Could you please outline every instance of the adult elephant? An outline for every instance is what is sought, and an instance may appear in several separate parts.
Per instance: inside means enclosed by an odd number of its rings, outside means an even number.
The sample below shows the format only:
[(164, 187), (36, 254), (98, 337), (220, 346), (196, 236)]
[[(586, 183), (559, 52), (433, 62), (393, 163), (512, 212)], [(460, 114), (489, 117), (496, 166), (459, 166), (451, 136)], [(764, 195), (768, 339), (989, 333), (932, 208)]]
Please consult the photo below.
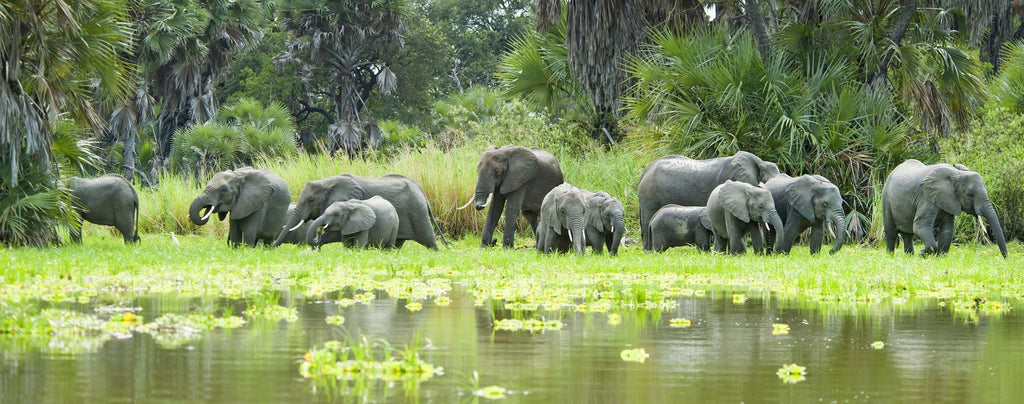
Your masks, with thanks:
[(702, 160), (696, 160), (676, 155), (666, 156), (652, 162), (645, 167), (638, 185), (639, 212), (644, 251), (652, 251), (650, 227), (651, 217), (662, 207), (669, 204), (685, 206), (705, 206), (712, 191), (718, 186), (729, 180), (755, 185), (767, 181), (780, 173), (778, 166), (774, 163), (765, 161), (750, 152), (740, 151), (733, 156)]
[[(139, 241), (138, 230), (138, 218), (139, 202), (137, 194), (132, 185), (122, 176), (115, 174), (107, 174), (97, 178), (89, 179), (74, 177), (68, 179), (67, 184), (71, 195), (75, 202), (75, 209), (83, 220), (100, 225), (114, 226), (122, 235), (125, 243), (134, 243)], [(73, 243), (81, 243), (81, 221), (71, 225), (70, 236)]]
[(230, 214), (228, 241), (233, 247), (243, 243), (254, 246), (258, 240), (268, 244), (274, 239), (283, 223), (291, 198), (287, 184), (280, 176), (266, 169), (258, 170), (246, 167), (236, 170), (228, 170), (216, 173), (208, 183), (204, 191), (193, 200), (189, 212), (189, 218), (196, 225), (205, 225), (212, 214), (216, 212), (220, 221)]
[(886, 180), (882, 193), (884, 231), (887, 250), (892, 253), (898, 243), (897, 236), (901, 237), (904, 244), (904, 251), (909, 254), (914, 253), (913, 240), (915, 235), (921, 239), (925, 246), (922, 255), (947, 253), (952, 242), (955, 216), (963, 212), (976, 216), (984, 216), (992, 229), (992, 234), (1004, 259), (1008, 254), (1005, 239), (994, 207), (987, 194), (985, 182), (979, 174), (961, 165), (938, 164), (926, 165), (917, 160), (912, 159), (904, 162), (895, 168)]
[[(392, 204), (399, 216), (399, 227), (395, 247), (401, 247), (406, 240), (411, 240), (437, 251), (434, 229), (436, 225), (431, 208), (421, 187), (414, 181), (402, 175), (392, 174), (379, 177), (363, 177), (350, 174), (343, 174), (319, 180), (309, 181), (302, 190), (296, 203), (295, 210), (288, 215), (283, 227), (278, 227), (279, 234), (273, 245), (275, 247), (284, 242), (292, 231), (296, 231), (308, 220), (314, 220), (323, 214), (327, 207), (335, 202), (353, 199), (367, 199), (378, 195)], [(447, 245), (447, 240), (441, 235), (442, 241)]]
[(610, 255), (616, 255), (625, 229), (624, 220), (624, 208), (621, 202), (617, 199), (604, 192), (597, 192), (588, 196), (585, 216), (586, 222), (585, 234), (587, 243), (591, 245), (596, 253), (602, 253), (603, 248), (606, 244)]
[(528, 148), (511, 144), (500, 148), (492, 148), (483, 152), (477, 167), (478, 177), (474, 197), (459, 209), (463, 209), (474, 203), (478, 211), (490, 206), (481, 235), (481, 247), (493, 246), (493, 232), (503, 211), (505, 216), (505, 226), (502, 241), (503, 248), (512, 248), (514, 243), (515, 222), (520, 213), (526, 218), (535, 234), (537, 233), (537, 221), (543, 199), (548, 192), (563, 182), (563, 176), (557, 159), (549, 153), (538, 148)]
[(365, 200), (354, 199), (335, 202), (328, 207), (322, 215), (312, 222), (307, 231), (307, 242), (314, 248), (331, 241), (342, 241), (349, 245), (364, 248), (369, 247), (394, 248), (399, 226), (399, 217), (393, 205), (380, 196), (374, 196)]
[(587, 199), (591, 193), (564, 182), (547, 193), (542, 202), (537, 234), (536, 250), (543, 253), (575, 251), (578, 255), (583, 255), (586, 242), (586, 238), (584, 230), (586, 222), (584, 218), (587, 210)]
[(836, 241), (829, 253), (833, 254), (841, 249), (845, 241), (846, 229), (845, 215), (842, 207), (843, 203), (839, 189), (826, 178), (816, 175), (805, 175), (795, 178), (785, 174), (780, 174), (766, 182), (764, 186), (771, 192), (775, 207), (781, 218), (785, 229), (784, 234), (779, 234), (773, 229), (766, 231), (766, 240), (770, 245), (776, 237), (782, 237), (778, 252), (789, 253), (797, 236), (808, 228), (812, 229), (809, 236), (810, 253), (815, 254), (819, 252), (823, 241), (826, 222), (832, 224), (836, 229)]
[[(765, 223), (773, 227), (780, 233), (785, 231), (781, 218), (775, 209), (775, 204), (770, 193), (767, 189), (740, 182), (728, 180), (711, 191), (707, 205), (707, 212), (713, 228), (715, 252), (723, 252), (727, 249), (732, 254), (741, 254), (745, 252), (745, 237), (749, 234), (754, 252), (759, 254), (764, 251), (763, 235), (759, 228)], [(775, 244), (775, 250), (781, 250), (780, 237)]]

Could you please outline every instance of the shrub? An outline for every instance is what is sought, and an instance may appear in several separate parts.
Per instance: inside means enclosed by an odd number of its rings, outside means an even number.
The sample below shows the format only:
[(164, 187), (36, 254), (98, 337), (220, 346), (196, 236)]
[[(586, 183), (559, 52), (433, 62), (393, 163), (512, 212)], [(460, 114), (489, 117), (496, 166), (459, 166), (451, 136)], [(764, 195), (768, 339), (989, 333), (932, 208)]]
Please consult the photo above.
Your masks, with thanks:
[[(988, 111), (975, 123), (970, 131), (953, 135), (941, 143), (942, 153), (944, 162), (962, 164), (979, 173), (985, 179), (990, 198), (996, 207), (1006, 238), (1020, 240), (1024, 239), (1024, 205), (1019, 204), (1024, 198), (1024, 184), (1017, 180), (1024, 170), (1024, 143), (1021, 143), (1021, 133), (1024, 133), (1024, 115), (1018, 115), (1005, 108), (999, 107)], [(969, 231), (965, 232), (963, 227), (973, 227), (973, 221), (968, 218), (961, 218), (957, 233), (959, 237), (973, 233)]]

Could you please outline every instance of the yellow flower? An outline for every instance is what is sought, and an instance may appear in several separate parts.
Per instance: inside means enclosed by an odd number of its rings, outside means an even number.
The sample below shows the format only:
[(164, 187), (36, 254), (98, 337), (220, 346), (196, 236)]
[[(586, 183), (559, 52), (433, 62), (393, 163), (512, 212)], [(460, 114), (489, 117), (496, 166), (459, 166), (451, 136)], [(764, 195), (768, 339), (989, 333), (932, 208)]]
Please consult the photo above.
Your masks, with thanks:
[(670, 327), (677, 328), (681, 328), (690, 327), (691, 325), (691, 321), (687, 319), (683, 318), (675, 318), (670, 320), (669, 325)]

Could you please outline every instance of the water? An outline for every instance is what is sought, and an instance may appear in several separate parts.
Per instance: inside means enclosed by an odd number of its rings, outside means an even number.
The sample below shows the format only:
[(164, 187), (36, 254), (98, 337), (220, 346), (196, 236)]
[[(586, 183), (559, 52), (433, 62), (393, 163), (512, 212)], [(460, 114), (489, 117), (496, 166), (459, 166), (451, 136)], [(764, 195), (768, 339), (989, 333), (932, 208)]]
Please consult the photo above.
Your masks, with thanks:
[[(601, 403), (716, 402), (1021, 402), (1024, 398), (1024, 320), (1014, 311), (974, 320), (957, 316), (934, 300), (916, 299), (910, 302), (855, 305), (822, 304), (752, 295), (743, 303), (734, 302), (731, 291), (677, 299), (677, 308), (660, 311), (634, 310), (616, 312), (622, 321), (613, 326), (605, 313), (558, 312), (513, 312), (488, 306), (475, 308), (472, 297), (455, 289), (446, 308), (425, 300), (423, 311), (408, 312), (404, 300), (376, 299), (371, 304), (340, 307), (334, 301), (283, 297), (280, 303), (298, 308), (297, 322), (250, 322), (241, 328), (206, 331), (199, 339), (176, 348), (159, 347), (148, 334), (135, 333), (131, 338), (108, 340), (93, 352), (70, 354), (43, 353), (48, 350), (22, 346), (8, 336), (0, 336), (0, 402), (362, 402), (471, 402), (474, 389), (495, 384), (509, 390), (505, 402)], [(301, 377), (298, 370), (304, 353), (329, 341), (355, 336), (384, 339), (397, 348), (420, 337), (422, 359), (445, 369), (445, 373), (408, 388), (399, 383), (371, 382), (365, 390), (328, 391)], [(211, 306), (228, 307), (239, 316), (245, 303), (147, 295), (132, 302), (148, 322), (167, 312), (185, 313)], [(561, 331), (495, 331), (494, 319), (537, 317), (562, 321)], [(807, 367), (806, 381), (784, 384), (775, 372), (789, 362)], [(620, 352), (641, 347), (651, 356), (643, 363), (623, 361)], [(672, 328), (668, 323), (677, 316), (693, 321), (689, 328)], [(772, 335), (773, 322), (790, 326), (789, 335)], [(344, 315), (344, 325), (326, 324), (326, 316)], [(876, 340), (884, 343), (882, 350), (871, 347)]]

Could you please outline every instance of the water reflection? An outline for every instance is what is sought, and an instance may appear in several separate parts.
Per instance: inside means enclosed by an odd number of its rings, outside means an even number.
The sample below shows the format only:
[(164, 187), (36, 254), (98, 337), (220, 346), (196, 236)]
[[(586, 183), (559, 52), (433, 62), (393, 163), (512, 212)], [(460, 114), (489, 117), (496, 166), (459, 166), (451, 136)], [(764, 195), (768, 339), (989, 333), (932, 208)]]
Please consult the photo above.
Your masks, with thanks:
[[(1024, 399), (1024, 385), (1018, 381), (1024, 370), (1024, 323), (1014, 310), (972, 318), (952, 315), (956, 308), (927, 299), (869, 304), (807, 302), (748, 291), (721, 291), (679, 298), (673, 307), (651, 310), (626, 307), (613, 313), (579, 312), (569, 308), (558, 311), (512, 311), (499, 301), (475, 307), (473, 296), (456, 287), (446, 307), (424, 299), (422, 311), (410, 312), (405, 299), (374, 299), (365, 304), (339, 304), (335, 295), (309, 299), (285, 293), (277, 297), (280, 305), (295, 308), (298, 316), (295, 322), (252, 320), (239, 328), (214, 328), (178, 347), (162, 348), (151, 335), (136, 332), (128, 339), (106, 339), (93, 349), (74, 354), (46, 348), (54, 339), (29, 339), (0, 334), (0, 389), (6, 402), (190, 401), (203, 402), (306, 402), (310, 401), (435, 402), (473, 401), (473, 390), (493, 385), (508, 389), (505, 401), (520, 402), (829, 402), (925, 401), (930, 402), (1018, 402)], [(363, 337), (384, 339), (397, 348), (420, 337), (422, 359), (446, 371), (413, 387), (380, 382), (364, 397), (340, 396), (317, 388), (298, 374), (303, 354), (329, 341)], [(200, 313), (220, 317), (242, 314), (248, 302), (222, 299), (184, 299), (163, 295), (115, 301), (99, 300), (101, 304), (143, 308), (137, 312), (148, 323), (166, 314)], [(562, 329), (502, 331), (493, 326), (498, 319), (558, 320)], [(784, 364), (806, 366), (806, 381), (785, 385), (776, 373)], [(623, 360), (622, 351), (642, 348), (650, 356), (642, 363)], [(681, 318), (691, 320), (690, 327), (670, 327), (671, 320)], [(787, 324), (790, 333), (775, 336), (773, 324)], [(62, 308), (92, 314), (92, 307), (72, 305)], [(344, 324), (327, 324), (328, 316), (344, 316)], [(744, 293), (746, 300), (732, 297)]]

